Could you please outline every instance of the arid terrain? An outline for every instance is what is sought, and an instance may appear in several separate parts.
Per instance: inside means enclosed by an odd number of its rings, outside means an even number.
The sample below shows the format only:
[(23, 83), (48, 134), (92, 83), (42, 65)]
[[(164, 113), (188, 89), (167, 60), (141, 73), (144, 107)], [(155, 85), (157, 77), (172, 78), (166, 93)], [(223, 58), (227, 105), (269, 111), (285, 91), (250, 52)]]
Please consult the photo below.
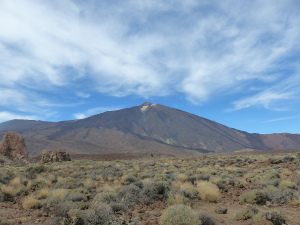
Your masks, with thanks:
[(266, 152), (262, 155), (255, 152), (250, 152), (237, 155), (205, 155), (197, 157), (180, 157), (149, 155), (140, 155), (136, 157), (111, 155), (106, 157), (90, 157), (77, 155), (69, 162), (46, 163), (32, 162), (27, 165), (9, 165), (0, 164), (0, 184), (1, 188), (0, 197), (0, 224), (137, 224), (200, 224), (204, 225), (223, 224), (231, 225), (236, 224), (283, 224), (298, 225), (300, 220), (299, 208), (300, 204), (300, 154), (295, 150), (291, 153), (275, 152)]

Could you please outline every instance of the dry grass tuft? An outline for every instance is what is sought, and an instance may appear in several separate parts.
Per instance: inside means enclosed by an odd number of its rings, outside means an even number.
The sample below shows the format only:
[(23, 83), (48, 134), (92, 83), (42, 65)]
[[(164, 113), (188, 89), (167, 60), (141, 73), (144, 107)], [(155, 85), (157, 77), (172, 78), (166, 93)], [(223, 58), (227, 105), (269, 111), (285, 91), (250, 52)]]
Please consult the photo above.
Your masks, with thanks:
[(11, 186), (15, 187), (19, 187), (22, 186), (22, 182), (20, 177), (16, 177), (13, 179), (9, 181), (11, 182), (9, 182)]
[(61, 199), (63, 199), (67, 194), (69, 192), (65, 189), (57, 189), (53, 190), (51, 194), (53, 197), (57, 197)]
[(2, 185), (0, 189), (2, 193), (8, 195), (6, 196), (14, 197), (16, 194), (16, 190), (13, 186), (9, 185)]
[(41, 199), (45, 199), (50, 193), (49, 189), (41, 189), (39, 192), (38, 197)]
[(214, 184), (210, 182), (206, 181), (199, 181), (201, 182), (197, 182), (197, 185), (199, 196), (201, 199), (207, 202), (218, 202), (221, 197), (221, 194), (219, 188)]
[(31, 195), (26, 197), (25, 197), (22, 202), (22, 206), (25, 210), (34, 208), (37, 205), (38, 201), (35, 196)]
[(178, 174), (176, 178), (176, 181), (182, 182), (182, 183), (187, 181), (188, 177), (186, 175), (181, 173), (182, 174)]
[(172, 205), (177, 205), (181, 204), (184, 205), (188, 205), (190, 204), (190, 200), (182, 195), (178, 194), (170, 194), (167, 200), (167, 204), (171, 206)]

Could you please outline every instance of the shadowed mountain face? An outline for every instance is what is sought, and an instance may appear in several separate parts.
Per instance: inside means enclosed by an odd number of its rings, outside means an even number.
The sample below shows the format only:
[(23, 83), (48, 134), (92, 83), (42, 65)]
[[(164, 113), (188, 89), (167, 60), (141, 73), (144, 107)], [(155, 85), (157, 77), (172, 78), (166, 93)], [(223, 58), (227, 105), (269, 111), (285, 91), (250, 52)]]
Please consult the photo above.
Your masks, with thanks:
[(259, 149), (263, 150), (270, 149), (300, 148), (300, 135), (284, 134), (272, 134), (268, 135), (252, 134), (226, 127), (218, 123), (197, 116), (192, 114), (162, 105), (149, 103), (145, 103), (139, 106), (115, 111), (107, 112), (89, 117), (81, 120), (58, 122), (57, 123), (25, 120), (15, 120), (6, 122), (0, 124), (0, 135), (4, 135), (5, 132), (10, 130), (18, 133), (24, 136), (26, 144), (31, 156), (39, 155), (43, 149), (53, 150), (58, 148), (62, 148), (72, 153), (119, 153), (123, 152), (140, 153), (160, 153), (171, 154), (192, 155), (198, 152), (230, 152), (243, 149)]

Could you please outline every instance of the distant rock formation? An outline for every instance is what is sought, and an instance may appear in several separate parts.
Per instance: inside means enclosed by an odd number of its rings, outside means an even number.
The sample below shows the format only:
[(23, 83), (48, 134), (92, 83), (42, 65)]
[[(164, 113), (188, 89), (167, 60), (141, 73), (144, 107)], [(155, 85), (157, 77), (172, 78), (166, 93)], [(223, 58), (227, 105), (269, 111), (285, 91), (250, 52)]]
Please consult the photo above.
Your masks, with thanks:
[(71, 161), (69, 154), (70, 153), (68, 153), (64, 151), (59, 149), (59, 150), (52, 151), (48, 152), (44, 150), (42, 155), (41, 162), (41, 163), (56, 162), (67, 161)]
[(17, 161), (28, 162), (29, 158), (28, 157), (28, 151), (26, 147), (25, 142), (22, 136), (18, 134), (11, 131), (9, 131), (4, 135), (3, 140), (0, 147), (0, 154), (4, 155), (4, 156), (9, 158), (13, 160), (13, 161)]

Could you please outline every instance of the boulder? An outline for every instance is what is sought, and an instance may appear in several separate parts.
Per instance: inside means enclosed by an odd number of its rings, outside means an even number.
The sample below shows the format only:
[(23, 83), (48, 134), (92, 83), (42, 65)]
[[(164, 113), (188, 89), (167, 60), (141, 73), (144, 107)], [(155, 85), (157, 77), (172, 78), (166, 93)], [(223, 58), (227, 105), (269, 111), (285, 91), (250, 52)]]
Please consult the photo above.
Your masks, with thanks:
[(29, 158), (28, 157), (28, 151), (25, 144), (24, 138), (20, 135), (11, 131), (9, 131), (4, 135), (3, 140), (0, 147), (0, 154), (4, 155), (4, 156), (9, 158), (13, 160), (14, 161), (21, 161), (28, 162)]
[(41, 161), (43, 163), (54, 162), (71, 161), (69, 153), (66, 152), (60, 149), (58, 150), (47, 152), (48, 151), (43, 151)]

